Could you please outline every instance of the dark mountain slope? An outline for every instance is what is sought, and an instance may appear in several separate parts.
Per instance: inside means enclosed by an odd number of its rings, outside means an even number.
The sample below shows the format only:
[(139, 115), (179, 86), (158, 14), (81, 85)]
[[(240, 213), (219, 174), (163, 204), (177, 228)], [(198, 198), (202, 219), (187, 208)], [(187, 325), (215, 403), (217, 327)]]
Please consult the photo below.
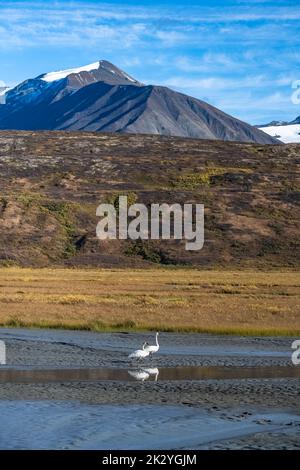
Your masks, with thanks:
[(229, 140), (270, 144), (279, 142), (262, 131), (227, 114), (202, 101), (161, 86), (144, 85), (105, 60), (86, 66), (86, 70), (76, 69), (40, 75), (36, 78), (27, 80), (8, 92), (6, 96), (6, 104), (0, 105), (0, 129), (31, 130), (77, 130), (153, 134), (209, 139)]

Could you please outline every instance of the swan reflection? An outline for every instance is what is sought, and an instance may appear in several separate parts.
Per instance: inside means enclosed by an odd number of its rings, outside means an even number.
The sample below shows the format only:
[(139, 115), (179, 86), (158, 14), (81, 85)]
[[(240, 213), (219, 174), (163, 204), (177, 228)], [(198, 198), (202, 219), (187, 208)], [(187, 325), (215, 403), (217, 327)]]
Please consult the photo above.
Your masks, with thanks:
[(132, 370), (128, 370), (128, 374), (132, 377), (139, 381), (143, 381), (143, 382), (147, 380), (152, 376), (154, 377), (154, 381), (157, 381), (159, 373), (159, 369), (157, 368), (140, 368), (142, 369)]

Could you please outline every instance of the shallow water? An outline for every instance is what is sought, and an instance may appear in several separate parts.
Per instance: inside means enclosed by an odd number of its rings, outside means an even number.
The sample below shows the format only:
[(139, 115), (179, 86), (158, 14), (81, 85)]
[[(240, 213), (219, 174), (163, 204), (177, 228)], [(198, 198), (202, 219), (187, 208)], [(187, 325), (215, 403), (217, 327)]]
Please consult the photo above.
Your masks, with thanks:
[[(257, 339), (249, 337), (227, 336), (223, 336), (203, 334), (190, 334), (160, 333), (160, 348), (159, 355), (199, 355), (222, 356), (226, 355), (247, 357), (251, 356), (270, 357), (290, 357), (291, 353), (291, 338), (261, 338)], [(100, 333), (85, 331), (51, 330), (47, 329), (5, 328), (0, 328), (0, 339), (6, 340), (15, 339), (21, 341), (30, 341), (75, 346), (82, 349), (91, 348), (97, 351), (123, 352), (128, 354), (138, 347), (145, 341), (154, 341), (154, 333)]]
[(150, 380), (155, 381), (188, 381), (216, 379), (216, 380), (233, 379), (266, 378), (300, 378), (300, 368), (280, 366), (267, 367), (175, 367), (159, 368), (155, 367), (144, 367), (141, 365), (135, 369), (100, 368), (70, 369), (42, 369), (24, 368), (20, 369), (0, 368), (0, 383), (41, 383), (62, 382), (85, 381), (119, 381), (124, 382), (137, 380), (142, 381)]
[(0, 449), (162, 449), (189, 449), (205, 447), (210, 443), (235, 438), (263, 431), (278, 431), (286, 428), (293, 419), (293, 426), (299, 426), (300, 418), (289, 413), (266, 411), (245, 413), (234, 411), (229, 419), (224, 414), (212, 413), (200, 409), (181, 406), (143, 405), (88, 405), (77, 402), (55, 401), (0, 401)]
[[(233, 448), (241, 438), (272, 433), (271, 444), (288, 445), (293, 441), (298, 447), (300, 431), (300, 419), (297, 407), (297, 382), (288, 378), (300, 378), (300, 367), (291, 367), (291, 338), (252, 338), (224, 337), (209, 335), (164, 333), (160, 334), (161, 346), (158, 354), (140, 363), (129, 363), (128, 354), (146, 340), (151, 342), (153, 333), (100, 333), (44, 330), (0, 329), (0, 338), (7, 344), (7, 366), (0, 366), (0, 418), (0, 449), (7, 449), (174, 449), (213, 448)], [(277, 378), (286, 380), (253, 381), (250, 386), (247, 379)], [(134, 381), (150, 382), (146, 387)]]

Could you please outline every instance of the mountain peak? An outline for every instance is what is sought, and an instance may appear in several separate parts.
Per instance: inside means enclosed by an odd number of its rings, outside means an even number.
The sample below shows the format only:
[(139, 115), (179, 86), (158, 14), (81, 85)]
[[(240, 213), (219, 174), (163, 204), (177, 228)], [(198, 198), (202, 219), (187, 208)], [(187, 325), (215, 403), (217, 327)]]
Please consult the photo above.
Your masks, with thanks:
[(143, 85), (132, 77), (108, 61), (104, 60), (101, 60), (84, 66), (46, 73), (39, 76), (36, 78), (48, 83), (49, 83), (68, 78), (73, 81), (79, 78), (79, 82), (83, 80), (86, 84), (94, 82), (101, 81), (114, 85), (129, 84), (138, 86)]
[(144, 85), (111, 63), (105, 60), (101, 60), (84, 66), (45, 73), (35, 78), (26, 80), (5, 94), (5, 104), (0, 107), (0, 129), (61, 130), (80, 130), (91, 131), (154, 134), (169, 135), (196, 138), (254, 142), (271, 144), (280, 142), (260, 130), (234, 118), (204, 102), (165, 87)]
[(57, 71), (46, 73), (39, 76), (37, 78), (47, 82), (51, 82), (63, 79), (67, 77), (72, 74), (76, 74), (80, 73), (84, 71), (89, 72), (93, 70), (97, 70), (99, 67), (100, 62), (94, 62), (96, 63), (89, 64), (85, 66), (74, 68)]
[(300, 124), (300, 114), (297, 118), (296, 116), (296, 119), (295, 119), (288, 124)]

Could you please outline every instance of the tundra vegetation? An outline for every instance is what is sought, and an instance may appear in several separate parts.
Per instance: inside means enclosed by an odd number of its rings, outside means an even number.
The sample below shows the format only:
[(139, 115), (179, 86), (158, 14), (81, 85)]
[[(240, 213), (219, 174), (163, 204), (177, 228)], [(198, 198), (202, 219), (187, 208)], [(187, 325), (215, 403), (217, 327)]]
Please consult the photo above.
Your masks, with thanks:
[[(97, 330), (114, 329), (120, 330), (139, 329), (230, 332), (270, 334), (295, 334), (300, 332), (299, 294), (299, 275), (300, 191), (299, 178), (300, 144), (265, 145), (151, 136), (90, 133), (27, 132), (3, 131), (0, 135), (0, 325), (66, 327)], [(119, 195), (126, 195), (131, 203), (142, 203), (149, 207), (153, 203), (205, 204), (205, 242), (202, 251), (185, 251), (185, 240), (99, 240), (96, 236), (96, 207), (103, 202), (113, 203), (117, 211)]]
[(110, 330), (134, 330), (185, 331), (269, 335), (286, 334), (294, 336), (300, 333), (300, 274), (294, 271), (272, 271), (266, 272), (249, 270), (245, 271), (209, 271), (186, 268), (110, 269), (24, 268), (13, 267), (0, 269), (0, 326), (67, 328), (101, 331)]
[[(31, 266), (150, 267), (156, 265), (194, 266), (203, 268), (274, 269), (299, 267), (300, 197), (299, 168), (300, 144), (282, 145), (265, 145), (152, 136), (91, 133), (23, 132), (2, 132), (0, 136), (0, 266)], [(205, 204), (205, 243), (202, 251), (186, 252), (184, 240), (132, 240), (99, 241), (96, 236), (96, 209), (100, 203), (113, 203), (117, 211), (119, 195), (127, 195), (129, 205), (143, 202), (149, 209), (152, 203)]]

